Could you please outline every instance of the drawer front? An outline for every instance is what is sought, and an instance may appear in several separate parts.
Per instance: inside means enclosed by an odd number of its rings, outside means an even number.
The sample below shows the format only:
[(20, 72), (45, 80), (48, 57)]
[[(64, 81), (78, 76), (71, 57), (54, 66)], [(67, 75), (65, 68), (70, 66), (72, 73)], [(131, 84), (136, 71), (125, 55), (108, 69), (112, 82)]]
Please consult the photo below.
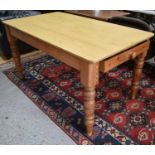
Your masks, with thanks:
[(149, 47), (150, 41), (145, 41), (145, 42), (138, 45), (123, 52), (112, 57), (107, 59), (100, 62), (100, 71), (105, 72), (109, 71), (110, 70), (115, 67), (116, 67), (121, 64), (131, 59), (135, 59), (138, 55), (144, 52), (147, 54), (147, 51)]

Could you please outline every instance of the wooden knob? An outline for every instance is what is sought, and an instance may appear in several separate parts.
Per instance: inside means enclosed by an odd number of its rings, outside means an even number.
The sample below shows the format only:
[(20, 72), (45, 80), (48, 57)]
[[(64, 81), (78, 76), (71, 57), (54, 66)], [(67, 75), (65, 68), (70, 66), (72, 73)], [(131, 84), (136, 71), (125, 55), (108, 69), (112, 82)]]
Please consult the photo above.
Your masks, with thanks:
[(135, 59), (137, 55), (136, 55), (135, 51), (133, 54), (132, 52), (131, 59)]

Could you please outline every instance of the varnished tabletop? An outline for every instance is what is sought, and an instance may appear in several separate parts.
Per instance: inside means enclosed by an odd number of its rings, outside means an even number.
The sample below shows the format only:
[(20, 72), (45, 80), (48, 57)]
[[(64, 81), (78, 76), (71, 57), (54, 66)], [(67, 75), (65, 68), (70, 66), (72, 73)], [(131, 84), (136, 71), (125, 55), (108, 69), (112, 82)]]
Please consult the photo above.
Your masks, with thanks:
[(65, 10), (65, 12), (66, 12), (78, 15), (87, 17), (96, 19), (106, 21), (111, 18), (113, 17), (120, 16), (125, 16), (131, 14), (128, 12), (113, 10)]
[(114, 55), (120, 52), (140, 43), (152, 37), (153, 33), (143, 31), (135, 29), (117, 25), (109, 23), (88, 18), (60, 12), (51, 13), (40, 15), (5, 21), (3, 22), (6, 24), (28, 34), (41, 40), (45, 42), (49, 43), (66, 51), (69, 53), (81, 58), (87, 60), (91, 62), (98, 62)]

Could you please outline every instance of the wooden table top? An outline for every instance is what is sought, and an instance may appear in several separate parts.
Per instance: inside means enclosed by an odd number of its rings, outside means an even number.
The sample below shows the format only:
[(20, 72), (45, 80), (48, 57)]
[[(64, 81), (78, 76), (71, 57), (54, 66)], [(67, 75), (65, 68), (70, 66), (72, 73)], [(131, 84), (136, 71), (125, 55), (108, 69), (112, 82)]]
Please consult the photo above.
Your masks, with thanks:
[(105, 59), (123, 51), (148, 39), (152, 37), (153, 33), (143, 31), (114, 24), (109, 23), (88, 18), (60, 12), (51, 13), (22, 18), (15, 19), (4, 21), (4, 23), (10, 26), (28, 34), (41, 40), (45, 42), (49, 43), (66, 51), (69, 53), (86, 60), (94, 63)]
[(125, 16), (131, 14), (128, 12), (113, 10), (65, 10), (65, 12), (66, 12), (82, 16), (84, 16), (100, 20), (108, 21), (107, 20), (113, 17), (120, 16)]

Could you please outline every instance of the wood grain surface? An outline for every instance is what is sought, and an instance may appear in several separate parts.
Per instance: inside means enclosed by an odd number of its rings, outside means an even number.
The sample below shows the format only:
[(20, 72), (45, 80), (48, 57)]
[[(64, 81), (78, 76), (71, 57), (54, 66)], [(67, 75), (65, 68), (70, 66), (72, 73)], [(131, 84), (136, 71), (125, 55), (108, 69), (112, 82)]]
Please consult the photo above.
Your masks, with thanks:
[(61, 48), (69, 53), (82, 58), (88, 61), (93, 62), (98, 62), (119, 53), (148, 39), (152, 37), (153, 33), (143, 31), (114, 24), (78, 16), (66, 13), (59, 12), (50, 13), (41, 15), (9, 20), (3, 22), (6, 24), (28, 34), (37, 38), (43, 41), (51, 44), (57, 47)]

